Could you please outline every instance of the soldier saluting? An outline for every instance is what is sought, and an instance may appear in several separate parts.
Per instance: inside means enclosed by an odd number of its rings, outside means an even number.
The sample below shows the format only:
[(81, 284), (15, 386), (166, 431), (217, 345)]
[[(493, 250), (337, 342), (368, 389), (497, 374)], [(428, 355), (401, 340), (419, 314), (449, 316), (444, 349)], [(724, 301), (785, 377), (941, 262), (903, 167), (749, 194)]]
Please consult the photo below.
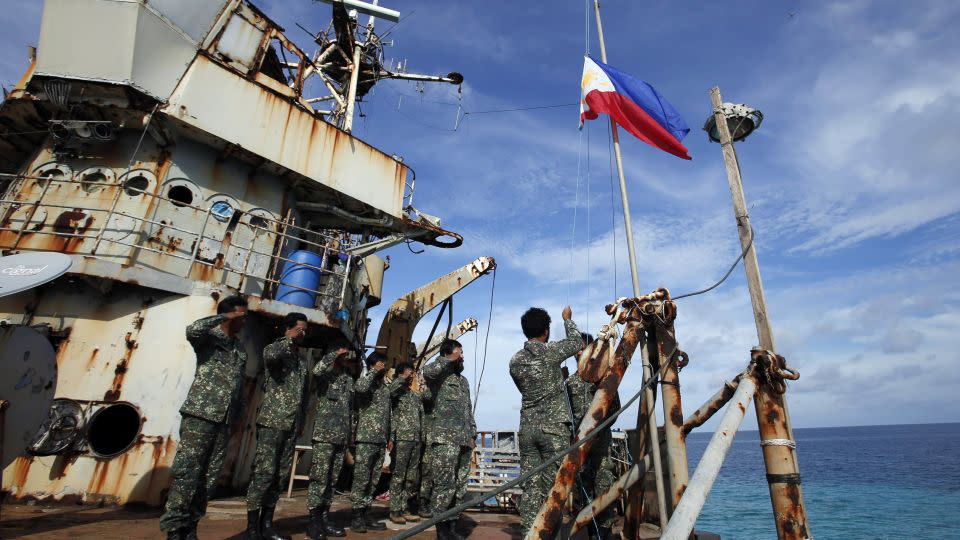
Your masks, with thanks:
[[(425, 367), (423, 374), (433, 396), (432, 423), (429, 443), (431, 444), (433, 483), (431, 510), (434, 518), (460, 503), (465, 495), (471, 452), (476, 440), (476, 426), (471, 407), (469, 383), (461, 374), (464, 368), (462, 346), (459, 342), (447, 339), (441, 345), (440, 358)], [(459, 540), (463, 538), (456, 532), (456, 516), (435, 525), (439, 540)]]
[(369, 517), (367, 513), (372, 502), (373, 492), (379, 481), (390, 431), (391, 400), (399, 391), (403, 381), (397, 378), (387, 384), (383, 379), (386, 372), (385, 356), (382, 352), (376, 351), (367, 356), (367, 372), (357, 380), (354, 387), (358, 420), (356, 434), (356, 449), (351, 494), (352, 516), (350, 527), (354, 532), (365, 532), (369, 530), (386, 530), (386, 525)]
[(343, 347), (326, 353), (313, 369), (316, 393), (315, 422), (312, 437), (312, 461), (309, 476), (310, 480), (307, 498), (310, 519), (307, 534), (311, 540), (325, 540), (327, 536), (344, 537), (346, 532), (329, 521), (329, 513), (334, 487), (339, 477), (352, 430), (352, 410), (354, 394), (354, 380), (351, 374), (354, 354)]
[(280, 535), (273, 527), (273, 516), (280, 494), (280, 488), (288, 482), (299, 423), (307, 370), (302, 358), (299, 345), (306, 334), (307, 318), (303, 313), (292, 312), (286, 315), (282, 323), (284, 335), (266, 347), (263, 352), (264, 374), (264, 396), (256, 419), (257, 445), (251, 478), (247, 493), (247, 527), (244, 540), (290, 540), (290, 537)]
[(391, 425), (391, 439), (394, 443), (395, 453), (395, 462), (390, 482), (390, 512), (389, 519), (394, 523), (403, 524), (408, 521), (415, 522), (421, 519), (409, 510), (410, 499), (417, 495), (417, 476), (423, 437), (424, 410), (422, 393), (412, 388), (414, 377), (414, 366), (409, 363), (400, 363), (394, 368), (398, 379), (403, 381), (400, 392), (392, 412)]
[(186, 328), (186, 338), (196, 353), (196, 374), (186, 400), (181, 408), (180, 440), (171, 469), (172, 482), (163, 515), (160, 520), (160, 528), (167, 533), (167, 539), (195, 539), (197, 523), (205, 513), (208, 499), (208, 484), (212, 485), (219, 473), (229, 435), (227, 414), (236, 410), (246, 362), (246, 355), (238, 336), (243, 327), (247, 311), (247, 302), (238, 295), (221, 300), (217, 307), (217, 315), (197, 320)]

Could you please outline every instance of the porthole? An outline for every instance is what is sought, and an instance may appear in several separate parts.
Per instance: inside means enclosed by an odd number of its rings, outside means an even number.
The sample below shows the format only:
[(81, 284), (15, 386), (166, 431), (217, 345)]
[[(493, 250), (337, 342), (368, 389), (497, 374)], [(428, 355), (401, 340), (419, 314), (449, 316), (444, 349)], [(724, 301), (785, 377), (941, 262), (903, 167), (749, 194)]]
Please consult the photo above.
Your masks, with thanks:
[(100, 167), (95, 167), (82, 171), (78, 176), (81, 188), (87, 193), (94, 193), (100, 190), (105, 186), (114, 182), (114, 173), (110, 168)]
[(224, 223), (229, 222), (232, 217), (233, 217), (235, 210), (229, 202), (225, 200), (220, 200), (212, 203), (210, 212), (213, 217), (217, 220)]
[(49, 183), (48, 179), (53, 179), (55, 184), (60, 184), (71, 179), (73, 173), (70, 167), (66, 165), (57, 163), (48, 163), (34, 170), (33, 175), (35, 184), (40, 188), (44, 188)]
[(150, 180), (142, 175), (136, 175), (129, 178), (124, 182), (123, 187), (126, 194), (132, 197), (142, 195), (150, 185)]
[(190, 188), (184, 185), (172, 185), (167, 192), (167, 197), (175, 206), (182, 207), (193, 205), (194, 193)]
[(111, 457), (122, 453), (129, 449), (137, 439), (141, 429), (141, 418), (137, 408), (127, 403), (118, 403), (99, 409), (91, 418), (87, 430), (87, 440), (91, 453), (99, 457)]

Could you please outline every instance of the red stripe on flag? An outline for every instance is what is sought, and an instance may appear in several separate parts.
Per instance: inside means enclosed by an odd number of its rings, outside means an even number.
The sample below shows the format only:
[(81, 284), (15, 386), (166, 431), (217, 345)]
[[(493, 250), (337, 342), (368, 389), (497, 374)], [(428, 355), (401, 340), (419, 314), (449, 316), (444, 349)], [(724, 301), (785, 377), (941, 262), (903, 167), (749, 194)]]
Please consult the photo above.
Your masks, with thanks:
[(586, 95), (585, 101), (590, 109), (581, 113), (581, 122), (585, 119), (592, 120), (597, 118), (599, 113), (606, 113), (623, 128), (639, 139), (655, 147), (686, 160), (691, 160), (687, 148), (639, 106), (629, 99), (614, 92), (604, 92), (593, 90)]

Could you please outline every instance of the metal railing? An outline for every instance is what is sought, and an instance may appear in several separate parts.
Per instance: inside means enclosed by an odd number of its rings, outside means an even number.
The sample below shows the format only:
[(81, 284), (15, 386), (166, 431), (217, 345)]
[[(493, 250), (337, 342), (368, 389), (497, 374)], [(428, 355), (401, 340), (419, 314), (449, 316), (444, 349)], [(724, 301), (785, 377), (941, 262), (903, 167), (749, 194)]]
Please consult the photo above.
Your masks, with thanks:
[[(235, 209), (225, 221), (227, 227), (219, 237), (208, 233), (214, 204), (221, 201), (210, 200), (205, 208), (131, 186), (122, 178), (117, 182), (97, 184), (103, 188), (116, 188), (117, 192), (109, 208), (43, 201), (53, 184), (84, 185), (90, 184), (74, 178), (0, 174), (14, 179), (0, 203), (4, 217), (0, 225), (0, 235), (5, 232), (17, 233), (12, 242), (0, 241), (0, 250), (18, 250), (27, 235), (42, 235), (93, 242), (93, 246), (86, 249), (80, 243), (69, 253), (95, 255), (103, 242), (132, 248), (126, 263), (135, 264), (138, 251), (147, 251), (161, 256), (188, 261), (183, 277), (193, 276), (198, 266), (223, 272), (223, 279), (232, 274), (238, 276), (237, 289), (242, 290), (248, 279), (262, 281), (265, 286), (261, 297), (274, 299), (280, 286), (317, 295), (316, 307), (324, 297), (338, 301), (338, 309), (343, 307), (350, 272), (355, 262), (348, 250), (359, 243), (359, 237), (339, 231), (307, 229), (294, 224), (291, 217), (281, 220), (265, 215)], [(204, 214), (198, 231), (174, 225), (154, 218), (139, 216), (117, 209), (120, 197), (125, 193), (130, 196), (143, 196), (168, 203), (181, 209), (191, 209)], [(103, 223), (95, 235), (86, 233), (86, 228), (68, 219), (62, 224), (45, 218), (42, 224), (33, 223), (39, 209), (60, 211), (60, 216), (67, 212), (77, 212), (85, 219), (96, 214), (104, 214)], [(149, 246), (151, 236), (143, 230), (149, 226), (178, 233), (184, 242), (193, 240), (189, 256), (176, 249), (164, 249)], [(320, 273), (317, 287), (312, 289), (284, 280), (281, 268), (285, 262)], [(285, 255), (294, 250), (288, 244), (317, 253), (321, 258), (320, 266), (294, 260)], [(42, 186), (41, 195), (34, 200), (17, 200), (11, 195), (26, 191), (29, 179)], [(227, 237), (232, 237), (241, 224), (251, 230), (250, 242), (243, 247), (227, 242)], [(124, 229), (117, 225), (115, 230), (128, 233), (119, 238), (113, 238), (108, 234), (113, 217), (130, 219), (134, 224)], [(231, 248), (243, 252), (243, 264), (238, 268), (225, 262)], [(269, 261), (268, 268), (262, 272), (250, 271), (249, 264), (256, 255)], [(205, 240), (216, 243), (218, 251), (213, 257), (204, 257), (201, 252)], [(273, 249), (269, 252), (258, 250), (258, 242), (266, 236)], [(30, 208), (16, 227), (14, 213), (25, 206)], [(332, 260), (342, 254), (346, 257), (344, 264), (328, 268)], [(132, 242), (122, 239), (134, 234), (138, 239)], [(342, 281), (331, 291), (330, 284), (337, 279)], [(143, 204), (144, 208), (154, 208), (153, 204)]]

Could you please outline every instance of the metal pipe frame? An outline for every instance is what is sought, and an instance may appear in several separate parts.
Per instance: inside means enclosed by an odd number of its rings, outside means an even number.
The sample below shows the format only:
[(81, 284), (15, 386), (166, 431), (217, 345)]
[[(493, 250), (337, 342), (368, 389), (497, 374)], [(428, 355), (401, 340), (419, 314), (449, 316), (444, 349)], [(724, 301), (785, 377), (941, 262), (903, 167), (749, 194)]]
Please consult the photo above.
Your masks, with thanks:
[[(662, 402), (664, 418), (664, 429), (669, 477), (668, 513), (673, 512), (687, 487), (689, 476), (687, 453), (684, 434), (682, 430), (684, 422), (680, 389), (679, 367), (670, 358), (678, 352), (678, 346), (675, 339), (672, 316), (666, 324), (657, 318), (654, 327), (655, 344), (660, 366), (666, 366), (666, 371), (661, 382)], [(675, 317), (675, 307), (670, 310)], [(672, 306), (672, 302), (667, 303)]]
[(691, 431), (705, 423), (731, 399), (739, 385), (740, 380), (740, 376), (729, 381), (725, 382), (723, 387), (716, 393), (705, 401), (706, 402), (685, 420), (682, 429), (684, 436), (688, 435)]
[(720, 469), (746, 413), (746, 409), (757, 389), (756, 381), (752, 373), (743, 377), (722, 419), (702, 456), (685, 492), (661, 536), (661, 540), (684, 540), (690, 537), (697, 519)]

